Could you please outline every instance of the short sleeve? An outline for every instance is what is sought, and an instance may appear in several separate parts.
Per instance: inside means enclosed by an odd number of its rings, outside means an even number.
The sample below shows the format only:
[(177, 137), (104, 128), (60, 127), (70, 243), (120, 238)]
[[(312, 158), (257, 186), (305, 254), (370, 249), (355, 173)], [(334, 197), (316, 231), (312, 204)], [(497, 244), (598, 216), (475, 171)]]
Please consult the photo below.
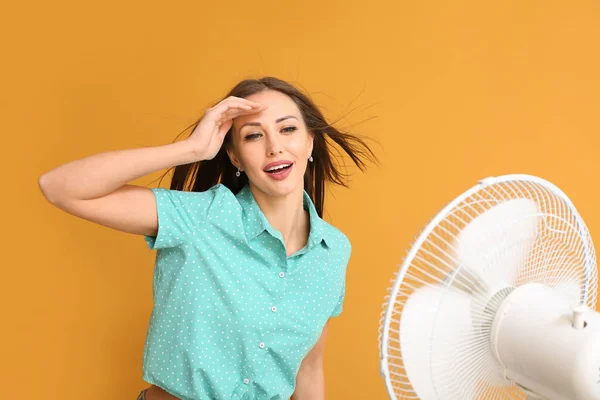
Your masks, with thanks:
[(343, 310), (343, 305), (345, 294), (345, 281), (344, 281), (339, 299), (337, 304), (330, 317), (336, 317), (340, 315)]
[(216, 200), (222, 185), (219, 184), (203, 192), (193, 192), (173, 190), (158, 188), (151, 189), (155, 196), (157, 210), (158, 228), (156, 236), (143, 236), (150, 250), (178, 247), (188, 240), (198, 226), (202, 224), (211, 206)]
[(344, 234), (343, 239), (343, 244), (342, 249), (343, 253), (342, 260), (344, 272), (344, 280), (342, 286), (341, 292), (337, 303), (335, 308), (329, 317), (334, 317), (338, 316), (342, 313), (343, 309), (343, 304), (345, 296), (346, 280), (346, 275), (347, 267), (352, 251), (352, 247), (350, 242)]

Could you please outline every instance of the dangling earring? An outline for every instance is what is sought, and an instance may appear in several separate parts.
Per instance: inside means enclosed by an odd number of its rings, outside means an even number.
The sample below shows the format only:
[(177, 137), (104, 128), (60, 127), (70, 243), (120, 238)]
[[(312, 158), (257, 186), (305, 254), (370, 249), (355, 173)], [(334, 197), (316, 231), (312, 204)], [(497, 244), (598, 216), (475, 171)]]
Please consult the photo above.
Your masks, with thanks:
[(309, 155), (309, 160), (308, 158), (309, 162), (313, 162), (313, 158), (312, 155)]
[(236, 177), (240, 177), (241, 173), (240, 172), (239, 166), (237, 169), (237, 172), (235, 173)]

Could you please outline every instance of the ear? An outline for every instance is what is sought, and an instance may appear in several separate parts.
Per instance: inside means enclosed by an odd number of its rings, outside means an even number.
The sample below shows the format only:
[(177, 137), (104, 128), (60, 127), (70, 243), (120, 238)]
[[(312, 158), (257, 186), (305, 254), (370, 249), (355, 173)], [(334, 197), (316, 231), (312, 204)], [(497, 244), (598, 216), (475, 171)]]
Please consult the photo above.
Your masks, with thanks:
[(312, 154), (314, 147), (314, 133), (311, 131), (309, 131), (309, 142), (308, 146), (309, 150), (308, 154)]
[(241, 170), (239, 171), (243, 171), (241, 164), (234, 150), (230, 147), (229, 146), (226, 150), (227, 153), (231, 163), (237, 168)]

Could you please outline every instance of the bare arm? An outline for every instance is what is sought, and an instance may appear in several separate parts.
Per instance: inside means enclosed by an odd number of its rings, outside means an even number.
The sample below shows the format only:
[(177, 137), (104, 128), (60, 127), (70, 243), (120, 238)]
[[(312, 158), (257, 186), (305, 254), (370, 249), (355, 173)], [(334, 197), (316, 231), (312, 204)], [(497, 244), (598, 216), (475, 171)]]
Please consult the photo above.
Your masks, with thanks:
[(193, 152), (192, 146), (184, 141), (176, 143), (153, 147), (112, 151), (97, 154), (62, 165), (48, 172), (40, 177), (39, 184), (44, 196), (53, 204), (66, 200), (86, 200), (98, 198), (111, 193), (133, 180), (159, 170), (193, 162), (199, 159)]
[(325, 325), (318, 341), (303, 360), (296, 378), (296, 388), (290, 400), (325, 400), (325, 380), (323, 363), (325, 344), (329, 322), (329, 320)]
[(291, 400), (325, 400), (325, 382), (324, 369), (322, 365), (307, 365), (301, 367), (296, 379), (296, 388), (290, 399)]
[(193, 162), (199, 159), (188, 142), (182, 141), (172, 144), (146, 148), (121, 150), (97, 154), (62, 165), (41, 176), (39, 180), (40, 189), (49, 202), (72, 215), (121, 231), (137, 234), (155, 235), (157, 231), (157, 216), (154, 195), (148, 188), (126, 184), (131, 181), (161, 169)]
[(73, 215), (105, 226), (126, 232), (152, 236), (156, 235), (158, 228), (157, 210), (154, 195), (150, 189), (127, 184), (131, 181), (161, 169), (213, 158), (221, 148), (225, 135), (231, 126), (234, 118), (240, 115), (262, 111), (265, 107), (241, 98), (229, 97), (208, 110), (189, 138), (183, 141), (171, 144), (146, 148), (122, 150), (100, 153), (62, 165), (46, 173), (39, 178), (39, 187), (48, 201), (57, 207)]

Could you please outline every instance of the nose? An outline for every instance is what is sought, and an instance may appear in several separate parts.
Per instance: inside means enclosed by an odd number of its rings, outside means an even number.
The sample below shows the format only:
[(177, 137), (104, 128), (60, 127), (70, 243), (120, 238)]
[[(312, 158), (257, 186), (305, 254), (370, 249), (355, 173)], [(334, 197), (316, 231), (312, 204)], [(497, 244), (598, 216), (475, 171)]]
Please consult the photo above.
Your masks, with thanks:
[(282, 147), (281, 143), (279, 139), (278, 133), (268, 133), (266, 135), (266, 139), (267, 147), (266, 149), (269, 156), (278, 154), (282, 153)]

